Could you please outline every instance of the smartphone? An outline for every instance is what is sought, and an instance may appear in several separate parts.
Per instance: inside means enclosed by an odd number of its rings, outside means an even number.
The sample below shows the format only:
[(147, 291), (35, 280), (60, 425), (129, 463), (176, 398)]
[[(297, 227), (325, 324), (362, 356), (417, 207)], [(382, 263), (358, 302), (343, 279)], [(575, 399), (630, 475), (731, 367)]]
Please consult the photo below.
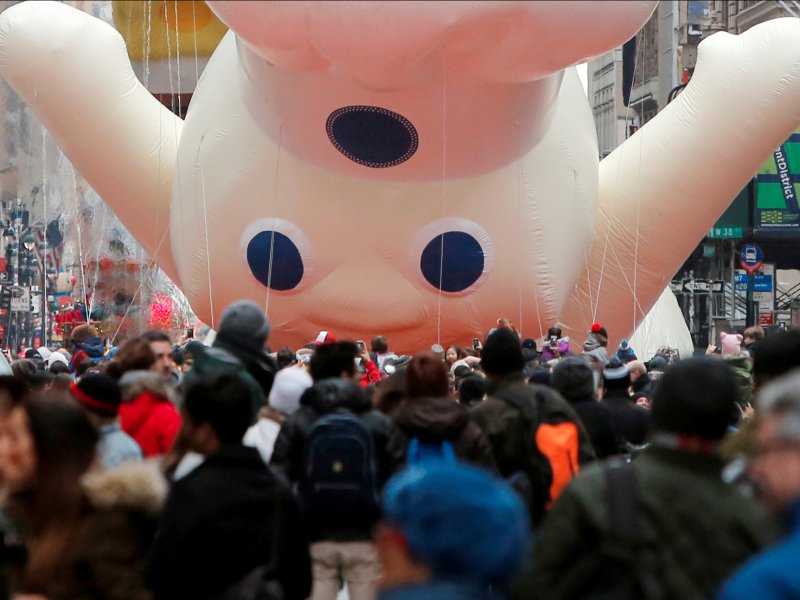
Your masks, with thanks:
[(477, 349), (478, 348), (480, 347), (480, 342), (479, 338), (473, 338), (473, 348)]
[(193, 339), (194, 337), (194, 329), (190, 327), (191, 328), (187, 328), (186, 337), (189, 339)]
[(356, 343), (359, 353), (364, 353), (365, 351), (365, 343), (362, 341), (356, 341)]

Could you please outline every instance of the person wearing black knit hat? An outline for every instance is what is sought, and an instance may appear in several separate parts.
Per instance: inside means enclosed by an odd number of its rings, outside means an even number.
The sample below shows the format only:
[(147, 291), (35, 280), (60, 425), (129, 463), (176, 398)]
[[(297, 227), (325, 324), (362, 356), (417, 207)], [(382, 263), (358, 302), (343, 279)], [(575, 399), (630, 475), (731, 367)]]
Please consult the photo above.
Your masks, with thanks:
[(624, 451), (629, 444), (638, 445), (645, 444), (649, 429), (650, 413), (646, 408), (637, 405), (629, 394), (631, 383), (629, 367), (614, 355), (605, 367), (603, 374), (603, 394), (602, 401), (608, 407), (617, 436), (620, 449)]
[(524, 366), (524, 362), (520, 340), (517, 334), (508, 328), (499, 328), (488, 336), (481, 352), (481, 365), (486, 374), (497, 378), (501, 378), (521, 373)]
[[(536, 538), (536, 549), (530, 566), (516, 588), (513, 600), (584, 598), (589, 596), (616, 597), (715, 598), (721, 584), (736, 568), (774, 539), (775, 529), (760, 505), (721, 478), (723, 462), (717, 448), (736, 407), (736, 381), (725, 363), (704, 358), (681, 361), (668, 368), (658, 384), (652, 401), (654, 428), (651, 444), (632, 463), (609, 463), (602, 468), (588, 470), (575, 479), (549, 513)], [(626, 524), (633, 524), (633, 534), (624, 536), (619, 533)], [(758, 593), (742, 597), (767, 597)]]
[(659, 381), (652, 400), (651, 407), (653, 426), (656, 435), (670, 434), (695, 437), (713, 444), (720, 441), (728, 431), (732, 416), (738, 412), (734, 402), (737, 396), (736, 385), (730, 386), (730, 378), (725, 370), (716, 368), (717, 361), (710, 359), (696, 359), (677, 363), (671, 367)]
[(117, 381), (107, 375), (95, 374), (85, 376), (70, 385), (69, 390), (72, 397), (77, 401), (99, 432), (98, 452), (103, 468), (111, 468), (126, 462), (141, 462), (143, 458), (141, 449), (131, 437), (121, 430), (118, 417), (119, 407), (122, 401), (121, 392)]
[[(489, 439), (499, 472), (504, 477), (519, 481), (518, 474), (529, 472), (535, 449), (528, 451), (531, 428), (536, 429), (542, 423), (575, 423), (579, 438), (577, 463), (581, 466), (595, 457), (588, 435), (580, 423), (579, 417), (564, 399), (548, 387), (528, 384), (523, 376), (524, 362), (520, 340), (516, 333), (506, 328), (499, 328), (488, 336), (481, 353), (481, 365), (487, 376), (486, 385), (487, 398), (473, 407), (471, 411), (475, 420), (484, 431)], [(543, 516), (545, 505), (556, 498), (564, 481), (554, 477), (551, 468), (551, 473), (545, 473), (540, 481), (531, 485), (534, 492), (527, 497), (532, 523), (536, 526)], [(532, 414), (536, 414), (536, 422), (530, 423)]]

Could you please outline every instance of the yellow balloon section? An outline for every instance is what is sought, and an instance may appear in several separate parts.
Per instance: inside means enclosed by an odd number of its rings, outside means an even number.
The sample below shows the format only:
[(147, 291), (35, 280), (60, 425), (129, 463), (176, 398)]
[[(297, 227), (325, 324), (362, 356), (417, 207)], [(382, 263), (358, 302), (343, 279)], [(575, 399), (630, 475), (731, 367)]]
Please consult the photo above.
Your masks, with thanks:
[(210, 56), (228, 29), (211, 11), (204, 2), (191, 0), (168, 0), (163, 2), (112, 0), (114, 25), (124, 38), (131, 61), (142, 61), (166, 59), (175, 56)]

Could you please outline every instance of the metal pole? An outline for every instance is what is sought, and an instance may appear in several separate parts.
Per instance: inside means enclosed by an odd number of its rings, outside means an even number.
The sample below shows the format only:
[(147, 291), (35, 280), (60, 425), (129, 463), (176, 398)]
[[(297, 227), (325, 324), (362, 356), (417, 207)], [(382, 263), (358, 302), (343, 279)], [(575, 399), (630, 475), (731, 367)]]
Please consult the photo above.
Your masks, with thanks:
[(753, 296), (754, 276), (754, 272), (748, 271), (748, 276), (746, 300), (746, 327), (750, 327), (754, 326), (754, 322), (755, 316), (753, 308)]
[(730, 240), (730, 249), (731, 253), (730, 268), (731, 294), (731, 312), (729, 318), (732, 320), (736, 318), (736, 298), (735, 273), (735, 249), (736, 243), (734, 240)]
[(42, 275), (42, 294), (41, 292), (42, 303), (41, 307), (42, 311), (42, 345), (47, 348), (49, 347), (48, 312), (49, 308), (48, 301), (46, 258), (47, 249), (45, 247), (45, 253), (42, 259), (41, 269)]

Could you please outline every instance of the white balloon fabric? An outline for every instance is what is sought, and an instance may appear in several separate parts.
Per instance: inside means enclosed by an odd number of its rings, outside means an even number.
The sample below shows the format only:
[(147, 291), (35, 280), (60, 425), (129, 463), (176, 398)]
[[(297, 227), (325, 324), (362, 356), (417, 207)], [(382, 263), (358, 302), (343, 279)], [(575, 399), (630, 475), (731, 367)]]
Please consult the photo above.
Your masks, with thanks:
[(135, 79), (121, 38), (111, 27), (87, 15), (54, 2), (21, 3), (0, 14), (0, 73), (35, 110), (73, 162), (137, 238), (184, 290), (196, 313), (213, 327), (227, 303), (246, 296), (263, 304), (273, 326), (273, 346), (306, 344), (322, 329), (353, 340), (384, 333), (399, 352), (482, 337), (500, 316), (510, 318), (525, 337), (537, 337), (559, 319), (576, 340), (598, 319), (617, 339), (631, 332), (655, 302), (671, 276), (767, 154), (800, 122), (800, 19), (782, 19), (758, 26), (739, 37), (718, 33), (702, 43), (695, 78), (683, 94), (600, 165), (591, 112), (573, 66), (625, 42), (646, 22), (657, 2), (208, 2), (209, 6), (230, 29), (207, 64), (183, 123), (158, 104)]
[(673, 292), (670, 288), (665, 288), (654, 306), (637, 327), (629, 342), (639, 360), (646, 361), (650, 360), (660, 348), (667, 347), (679, 350), (680, 358), (689, 358), (693, 355), (694, 344), (683, 314)]

